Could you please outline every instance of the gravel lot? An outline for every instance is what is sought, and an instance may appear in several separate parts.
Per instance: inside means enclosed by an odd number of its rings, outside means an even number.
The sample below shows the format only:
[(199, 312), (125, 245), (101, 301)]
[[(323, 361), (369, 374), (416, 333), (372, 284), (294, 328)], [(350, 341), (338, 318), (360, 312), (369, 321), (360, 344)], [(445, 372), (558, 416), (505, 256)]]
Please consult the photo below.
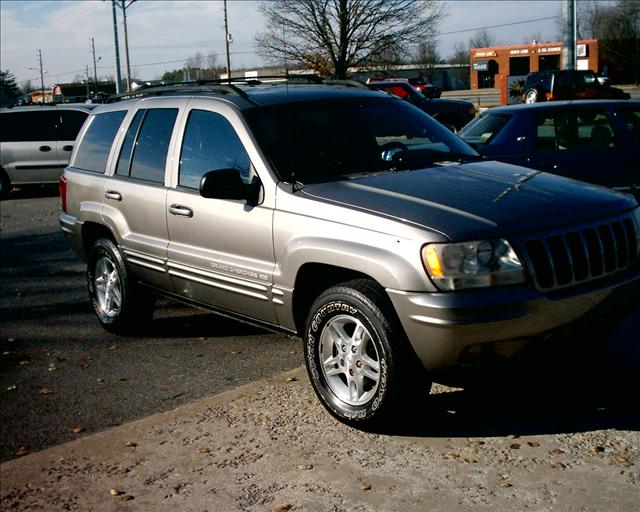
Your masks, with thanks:
[[(2, 456), (11, 460), (0, 465), (0, 510), (309, 511), (443, 511), (457, 510), (525, 511), (636, 511), (640, 509), (640, 345), (640, 311), (634, 311), (596, 353), (582, 346), (586, 340), (572, 340), (571, 350), (557, 352), (481, 388), (467, 390), (436, 385), (428, 401), (417, 404), (380, 432), (361, 432), (338, 423), (318, 404), (302, 368), (262, 381), (258, 379), (301, 364), (298, 341), (250, 329), (204, 314), (185, 313), (166, 304), (160, 311), (158, 328), (149, 338), (115, 338), (101, 332), (86, 309), (81, 269), (51, 227), (55, 222), (57, 198), (38, 198), (35, 213), (20, 201), (3, 202), (1, 322), (0, 397)], [(43, 255), (33, 249), (34, 239), (52, 249)], [(19, 255), (19, 260), (7, 255), (7, 244)], [(51, 292), (51, 280), (60, 288)]]

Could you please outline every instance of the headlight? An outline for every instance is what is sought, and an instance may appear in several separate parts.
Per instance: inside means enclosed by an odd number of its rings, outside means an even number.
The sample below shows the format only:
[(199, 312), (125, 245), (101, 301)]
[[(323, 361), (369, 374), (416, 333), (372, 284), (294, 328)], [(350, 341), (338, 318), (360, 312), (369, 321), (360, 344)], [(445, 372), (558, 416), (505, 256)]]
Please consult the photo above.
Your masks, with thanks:
[(523, 283), (525, 279), (523, 266), (509, 242), (503, 239), (497, 240), (487, 240), (458, 243), (435, 243), (425, 245), (422, 249), (422, 257), (424, 265), (430, 277), (439, 289), (449, 291), (458, 289)]

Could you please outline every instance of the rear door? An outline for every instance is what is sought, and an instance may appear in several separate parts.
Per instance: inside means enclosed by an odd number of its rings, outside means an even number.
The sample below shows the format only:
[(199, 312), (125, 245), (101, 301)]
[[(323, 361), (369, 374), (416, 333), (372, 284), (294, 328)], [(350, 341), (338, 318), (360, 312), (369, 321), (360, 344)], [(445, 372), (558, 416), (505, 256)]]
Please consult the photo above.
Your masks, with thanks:
[(72, 151), (74, 147), (77, 136), (89, 113), (83, 110), (68, 110), (60, 109), (59, 118), (58, 142), (57, 147), (59, 160), (66, 164), (69, 160)]
[(165, 170), (171, 163), (167, 157), (174, 143), (175, 126), (185, 100), (171, 100), (150, 103), (140, 102), (141, 107), (132, 114), (122, 142), (111, 178), (105, 181), (103, 217), (114, 233), (118, 233), (120, 238), (118, 242), (122, 249), (129, 268), (139, 280), (169, 290), (171, 285), (166, 266), (166, 253), (168, 242), (166, 214), (166, 203)]
[(591, 104), (576, 108), (542, 110), (536, 113), (533, 151), (530, 156), (530, 166), (539, 170), (546, 171), (576, 179), (611, 187), (617, 186), (624, 182), (627, 169), (628, 144), (623, 135), (616, 129), (612, 114), (606, 105), (599, 106)]
[(234, 168), (239, 170), (245, 184), (258, 179), (252, 160), (257, 155), (251, 139), (238, 113), (221, 102), (193, 99), (190, 103), (179, 151), (180, 156), (173, 185), (167, 196), (169, 238), (168, 263), (176, 293), (189, 299), (222, 309), (268, 322), (276, 322), (271, 293), (274, 265), (272, 226), (273, 208), (269, 200), (255, 206), (243, 200), (212, 199), (199, 196), (200, 178), (208, 171)]
[(56, 183), (68, 161), (62, 161), (59, 157), (57, 140), (58, 136), (59, 113), (56, 108), (43, 107), (37, 110), (21, 110), (17, 108), (13, 111), (3, 112), (1, 122), (1, 140), (2, 164), (9, 176), (12, 184), (47, 183)]

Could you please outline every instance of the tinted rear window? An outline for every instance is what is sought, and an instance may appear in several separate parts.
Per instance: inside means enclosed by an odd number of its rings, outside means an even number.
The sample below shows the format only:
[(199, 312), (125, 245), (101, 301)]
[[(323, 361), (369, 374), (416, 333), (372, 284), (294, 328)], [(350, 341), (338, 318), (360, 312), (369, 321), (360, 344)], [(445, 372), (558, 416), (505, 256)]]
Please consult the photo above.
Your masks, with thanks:
[(87, 112), (73, 110), (61, 111), (61, 131), (59, 140), (68, 141), (74, 141), (76, 138), (80, 130), (88, 115)]
[(56, 110), (43, 110), (48, 107), (43, 107), (42, 111), (7, 112), (2, 114), (0, 122), (0, 139), (4, 142), (52, 141), (57, 140), (58, 136), (57, 132), (59, 120), (59, 112)]
[(164, 183), (165, 167), (168, 149), (175, 121), (177, 117), (178, 109), (151, 109), (147, 111), (134, 146), (130, 169), (130, 177), (146, 181)]
[(95, 172), (104, 173), (106, 168), (108, 157), (115, 137), (127, 111), (115, 111), (96, 115), (91, 119), (90, 124), (84, 136), (76, 154), (73, 165), (78, 168)]

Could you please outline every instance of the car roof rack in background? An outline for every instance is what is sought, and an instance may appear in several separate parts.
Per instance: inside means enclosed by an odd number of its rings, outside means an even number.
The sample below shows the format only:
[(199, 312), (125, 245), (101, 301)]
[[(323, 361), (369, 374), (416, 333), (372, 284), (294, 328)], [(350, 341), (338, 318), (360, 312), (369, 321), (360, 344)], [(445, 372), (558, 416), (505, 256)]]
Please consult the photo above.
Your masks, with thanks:
[(343, 80), (325, 79), (316, 75), (289, 74), (285, 75), (272, 75), (255, 78), (242, 78), (222, 79), (201, 80), (160, 84), (144, 84), (131, 91), (110, 96), (105, 103), (111, 103), (131, 99), (137, 99), (145, 97), (195, 93), (210, 93), (236, 96), (251, 101), (247, 94), (240, 86), (248, 86), (290, 84), (304, 84), (335, 85), (362, 88), (367, 88), (365, 84), (356, 80)]
[(143, 84), (133, 90), (120, 94), (112, 95), (107, 99), (106, 103), (111, 103), (131, 99), (137, 99), (145, 97), (158, 96), (177, 94), (200, 93), (207, 92), (240, 97), (244, 99), (248, 99), (246, 93), (232, 83), (227, 80), (198, 80), (197, 81), (166, 83), (168, 84)]

